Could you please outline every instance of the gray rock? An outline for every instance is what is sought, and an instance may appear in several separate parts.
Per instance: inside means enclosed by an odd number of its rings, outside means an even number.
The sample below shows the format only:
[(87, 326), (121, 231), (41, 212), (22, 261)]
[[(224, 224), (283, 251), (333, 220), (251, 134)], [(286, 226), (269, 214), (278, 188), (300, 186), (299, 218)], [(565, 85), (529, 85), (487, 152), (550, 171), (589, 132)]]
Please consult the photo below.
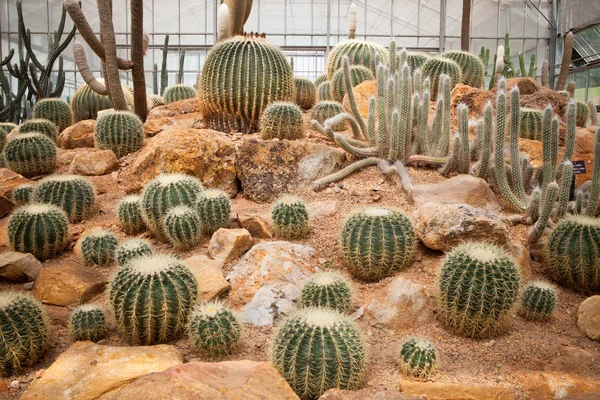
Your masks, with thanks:
[(31, 253), (8, 252), (4, 252), (0, 258), (0, 280), (15, 283), (30, 282), (35, 281), (42, 266), (41, 262), (36, 259)]

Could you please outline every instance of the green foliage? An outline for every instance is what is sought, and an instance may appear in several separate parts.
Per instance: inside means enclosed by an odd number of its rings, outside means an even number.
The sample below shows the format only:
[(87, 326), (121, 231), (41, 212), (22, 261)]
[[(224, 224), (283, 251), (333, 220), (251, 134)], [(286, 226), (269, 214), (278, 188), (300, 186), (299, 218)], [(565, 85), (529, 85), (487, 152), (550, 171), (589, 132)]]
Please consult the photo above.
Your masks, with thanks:
[(19, 292), (5, 291), (0, 294), (0, 376), (8, 376), (21, 371), (25, 366), (33, 364), (41, 358), (48, 346), (48, 321), (40, 303), (31, 296)]
[[(71, 111), (75, 122), (91, 119), (96, 119), (99, 111), (100, 111), (112, 108), (112, 104), (108, 95), (101, 95), (95, 92), (85, 83), (77, 89), (72, 98), (70, 104)], [(131, 89), (123, 84), (122, 86), (122, 90), (128, 105), (133, 106), (134, 101)], [(105, 83), (104, 79), (98, 78), (97, 79), (101, 85)]]
[(264, 39), (250, 35), (238, 36), (222, 41), (215, 45), (205, 61), (201, 76), (199, 89), (200, 103), (205, 120), (212, 129), (225, 132), (234, 131), (246, 133), (253, 133), (259, 130), (259, 120), (267, 105), (273, 102), (295, 100), (295, 90), (292, 70), (281, 50), (267, 43)]
[(95, 146), (100, 149), (107, 149), (111, 150), (120, 158), (130, 153), (138, 151), (142, 146), (144, 135), (143, 125), (138, 116), (133, 113), (125, 111), (116, 111), (101, 115), (97, 120), (94, 134)]
[(410, 71), (413, 72), (422, 67), (424, 63), (430, 59), (431, 58), (427, 55), (422, 53), (410, 52), (407, 55), (407, 63), (410, 67)]
[(65, 175), (55, 174), (40, 180), (33, 193), (32, 201), (36, 202), (53, 204), (62, 208), (67, 214), (71, 222), (77, 222), (89, 217), (93, 216), (96, 211), (96, 193), (95, 188), (87, 178), (77, 175)]
[(323, 271), (314, 274), (307, 278), (302, 287), (300, 297), (300, 304), (304, 307), (330, 308), (344, 314), (348, 312), (352, 304), (352, 286), (349, 280), (339, 273), (331, 271)]
[(163, 220), (163, 227), (167, 240), (175, 247), (179, 249), (186, 250), (193, 248), (197, 245), (200, 240), (202, 229), (200, 218), (195, 210), (189, 206), (179, 205), (169, 209)]
[(265, 140), (274, 139), (282, 139), (295, 140), (305, 138), (305, 130), (304, 121), (301, 109), (296, 104), (289, 102), (276, 102), (268, 105), (260, 119), (261, 138)]
[(365, 344), (358, 326), (353, 320), (331, 309), (307, 308), (292, 313), (283, 321), (274, 339), (270, 361), (301, 399), (316, 399), (329, 389), (336, 388), (344, 390), (352, 390), (360, 388), (366, 376), (368, 363)]
[(316, 77), (316, 78), (314, 82), (315, 87), (317, 87), (322, 83), (326, 81), (327, 81), (327, 73), (325, 72), (320, 74)]
[[(334, 73), (331, 80), (332, 88), (332, 93), (334, 100), (341, 102), (343, 99), (346, 92), (344, 77), (344, 72), (342, 68)], [(354, 87), (367, 80), (373, 80), (374, 76), (370, 69), (359, 65), (355, 65), (350, 67), (350, 76), (352, 87)]]
[(142, 216), (141, 201), (141, 197), (136, 195), (129, 195), (122, 198), (119, 202), (117, 212), (122, 230), (128, 234), (137, 234), (145, 229), (145, 224)]
[(229, 196), (223, 191), (216, 189), (209, 189), (202, 192), (198, 197), (196, 207), (202, 226), (204, 233), (211, 235), (219, 229), (228, 225), (230, 217), (231, 207)]
[(357, 278), (368, 281), (376, 281), (393, 274), (408, 266), (411, 262), (416, 248), (417, 238), (411, 221), (401, 211), (385, 208), (368, 208), (359, 210), (350, 215), (345, 223), (341, 233), (340, 242), (341, 255), (347, 264), (352, 274)]
[(300, 107), (307, 110), (312, 108), (316, 101), (316, 88), (315, 84), (310, 79), (304, 78), (295, 77), (294, 80), (296, 91), (296, 98), (295, 103)]
[(455, 62), (449, 59), (440, 57), (430, 59), (423, 64), (421, 72), (423, 77), (429, 77), (431, 82), (431, 100), (436, 100), (438, 95), (438, 91), (441, 75), (448, 75), (451, 81), (450, 86), (451, 91), (457, 84), (461, 82), (462, 76), (460, 66)]
[(533, 321), (546, 321), (550, 319), (556, 307), (556, 290), (554, 286), (546, 282), (540, 281), (530, 283), (526, 286), (523, 292), (520, 311), (524, 318)]
[(542, 137), (542, 111), (537, 109), (521, 108), (520, 137), (527, 139), (536, 140), (541, 141)]
[(54, 170), (56, 163), (57, 151), (54, 142), (41, 133), (33, 132), (32, 133), (22, 134), (13, 137), (6, 145), (3, 152), (5, 165), (10, 169), (17, 173), (29, 178), (50, 173)]
[(50, 120), (55, 124), (60, 132), (61, 132), (72, 124), (73, 119), (69, 105), (65, 101), (58, 98), (45, 98), (37, 102), (34, 107), (32, 116), (37, 119), (38, 118)]
[(197, 94), (195, 89), (189, 86), (183, 84), (179, 84), (171, 87), (167, 87), (163, 94), (163, 98), (166, 104), (168, 104), (179, 101), (187, 99), (196, 98)]
[(320, 83), (318, 87), (317, 88), (317, 99), (319, 102), (322, 101), (332, 101), (334, 100), (332, 90), (332, 86), (330, 81), (325, 81), (321, 83)]
[(30, 119), (23, 122), (19, 127), (19, 133), (22, 134), (33, 132), (37, 132), (43, 134), (53, 141), (56, 141), (58, 134), (58, 129), (56, 125), (51, 121), (44, 119)]
[(117, 326), (127, 340), (133, 345), (150, 345), (164, 343), (177, 337), (183, 332), (187, 323), (189, 313), (195, 303), (198, 291), (196, 279), (187, 267), (175, 258), (163, 255), (134, 258), (117, 271), (110, 281), (108, 289), (109, 302), (113, 309)]
[(274, 204), (271, 211), (271, 215), (273, 222), (273, 230), (276, 236), (284, 238), (300, 238), (305, 236), (310, 230), (309, 221), (309, 215), (305, 204), (303, 200), (299, 198), (291, 196), (284, 196)]
[(447, 51), (440, 56), (456, 62), (459, 66), (461, 70), (461, 78), (460, 83), (473, 87), (482, 88), (484, 83), (485, 73), (485, 67), (477, 55), (475, 55), (468, 52), (460, 51)]
[[(340, 102), (332, 101), (325, 100), (323, 101), (319, 101), (311, 110), (311, 119), (317, 121), (321, 124), (324, 124), (326, 120), (340, 114), (344, 112), (343, 106)], [(342, 131), (346, 129), (348, 124), (343, 120), (331, 126), (332, 131)]]
[(576, 126), (581, 127), (585, 127), (588, 119), (589, 117), (590, 111), (586, 103), (579, 101), (575, 101), (576, 107)]
[(104, 312), (100, 308), (99, 306), (91, 304), (88, 304), (77, 307), (72, 313), (70, 323), (70, 331), (73, 341), (88, 341), (97, 342), (106, 337), (108, 333), (106, 328)]
[(12, 194), (12, 200), (16, 205), (21, 206), (28, 204), (32, 197), (35, 186), (30, 183), (26, 183), (28, 184), (23, 184), (18, 186), (13, 189)]
[(201, 355), (210, 359), (219, 359), (230, 354), (240, 338), (241, 334), (241, 325), (236, 318), (233, 313), (220, 302), (216, 301), (195, 306), (190, 315), (190, 319), (188, 329), (188, 335), (194, 353)]
[(498, 246), (482, 243), (466, 243), (455, 247), (446, 257), (440, 273), (438, 315), (443, 323), (454, 331), (469, 337), (486, 337), (494, 334), (502, 329), (510, 316), (510, 311), (517, 299), (519, 291), (520, 272), (512, 257)]
[(69, 238), (68, 220), (64, 211), (56, 206), (49, 204), (40, 204), (34, 203), (17, 208), (12, 214), (9, 219), (7, 231), (11, 249), (23, 253), (30, 253), (40, 260), (45, 260), (53, 257), (58, 253), (67, 245)]
[(402, 346), (399, 358), (399, 364), (403, 374), (419, 378), (426, 378), (428, 377), (437, 370), (438, 360), (435, 347), (427, 340), (420, 338), (415, 338), (413, 337), (406, 341)]
[(118, 266), (123, 266), (127, 263), (136, 258), (143, 257), (150, 257), (154, 255), (154, 253), (150, 243), (147, 240), (135, 238), (137, 239), (131, 239), (124, 242), (119, 245), (116, 250), (116, 260)]
[(115, 254), (118, 243), (118, 239), (112, 232), (103, 230), (94, 230), (81, 240), (81, 253), (85, 264), (103, 266), (112, 264), (115, 260)]
[(328, 80), (332, 80), (334, 75), (342, 66), (342, 60), (344, 56), (348, 57), (350, 66), (357, 65), (361, 65), (370, 69), (372, 75), (375, 75), (377, 66), (377, 59), (384, 63), (388, 63), (388, 52), (384, 47), (372, 42), (352, 39), (339, 43), (330, 53), (327, 58), (325, 69), (327, 73)]

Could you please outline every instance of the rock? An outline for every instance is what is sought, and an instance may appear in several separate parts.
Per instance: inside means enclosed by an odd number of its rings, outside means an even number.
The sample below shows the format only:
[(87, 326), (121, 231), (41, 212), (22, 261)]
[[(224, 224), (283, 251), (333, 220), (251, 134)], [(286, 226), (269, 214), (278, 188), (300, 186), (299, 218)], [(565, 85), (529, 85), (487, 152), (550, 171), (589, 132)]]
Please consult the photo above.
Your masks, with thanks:
[(373, 388), (368, 388), (360, 390), (349, 390), (331, 389), (325, 392), (318, 400), (422, 400), (423, 398), (419, 396), (413, 396), (404, 394), (400, 392), (389, 390), (380, 390)]
[(119, 166), (117, 157), (112, 150), (95, 150), (93, 151), (81, 152), (75, 155), (69, 168), (70, 173), (82, 175), (93, 175), (95, 176), (108, 174), (114, 170)]
[(420, 239), (426, 247), (435, 250), (448, 251), (458, 244), (471, 240), (483, 241), (504, 246), (508, 244), (510, 231), (508, 225), (499, 214), (464, 204), (439, 204), (425, 203), (418, 207), (415, 217), (415, 229)]
[(176, 102), (161, 106), (152, 108), (148, 115), (147, 120), (151, 120), (159, 118), (170, 117), (174, 117), (182, 114), (197, 113), (201, 112), (200, 105), (197, 97), (191, 99), (187, 99)]
[(212, 363), (208, 362), (192, 362), (172, 367), (162, 372), (151, 373), (141, 377), (122, 388), (114, 395), (113, 399), (126, 400), (137, 400), (142, 398), (146, 400), (176, 399), (181, 400), (201, 399), (206, 400), (290, 400), (298, 398), (286, 381), (269, 363), (243, 360)]
[(231, 289), (229, 282), (224, 278), (221, 270), (223, 263), (212, 259), (205, 255), (199, 254), (188, 258), (183, 261), (186, 266), (190, 269), (196, 278), (198, 283), (198, 301), (210, 301), (217, 298)]
[(18, 283), (35, 281), (42, 266), (41, 262), (36, 259), (31, 253), (8, 252), (4, 252), (0, 258), (0, 281), (5, 281), (13, 283)]
[(259, 238), (272, 238), (272, 233), (268, 222), (264, 218), (259, 215), (243, 216), (245, 215), (238, 215), (238, 219), (241, 226), (245, 229), (249, 231), (252, 237)]
[(144, 124), (144, 132), (148, 137), (152, 137), (161, 132), (168, 126), (174, 125), (173, 119), (169, 117), (163, 117), (159, 118), (146, 120)]
[(600, 382), (596, 380), (579, 375), (561, 371), (520, 371), (515, 374), (516, 381), (521, 384), (532, 399), (562, 399), (568, 396), (584, 393), (600, 393)]
[(334, 200), (319, 201), (307, 204), (307, 208), (310, 218), (314, 220), (333, 216), (337, 214), (339, 207), (339, 202)]
[(380, 289), (368, 298), (364, 305), (364, 317), (369, 324), (373, 326), (384, 327), (395, 329), (403, 329), (415, 327), (430, 320), (431, 316), (428, 297), (424, 287), (400, 276), (399, 276), (384, 287)]
[(466, 204), (475, 207), (481, 208), (488, 211), (500, 211), (500, 205), (496, 197), (485, 180), (469, 175), (461, 174), (436, 184), (426, 185), (415, 185), (412, 197), (412, 201), (417, 208), (426, 203), (447, 204)]
[(61, 132), (58, 137), (56, 142), (57, 146), (65, 149), (84, 148), (93, 148), (95, 145), (94, 134), (96, 122), (95, 120), (83, 120), (72, 125)]
[(221, 228), (213, 234), (209, 244), (208, 253), (212, 258), (226, 264), (241, 256), (252, 247), (252, 237), (248, 230), (244, 229), (231, 229)]
[(476, 386), (461, 385), (448, 383), (426, 382), (422, 382), (402, 380), (400, 384), (400, 391), (412, 395), (423, 396), (429, 400), (510, 400), (515, 399), (514, 395), (509, 389), (500, 387)]
[(284, 194), (294, 192), (303, 188), (311, 186), (313, 181), (338, 170), (346, 160), (346, 155), (343, 150), (316, 143), (309, 142), (302, 140), (278, 140), (266, 141), (255, 139), (246, 139), (238, 150), (237, 173), (245, 196), (254, 201), (261, 202), (271, 202)]
[(520, 269), (522, 278), (526, 282), (530, 280), (532, 276), (531, 254), (527, 246), (517, 242), (509, 242), (505, 247), (510, 253), (514, 258), (518, 265)]
[(71, 312), (67, 307), (47, 305), (44, 305), (44, 310), (49, 318), (52, 325), (68, 326), (69, 322), (70, 322)]
[(37, 298), (44, 303), (63, 306), (67, 306), (83, 304), (102, 292), (108, 279), (92, 268), (86, 267), (73, 263), (63, 263), (65, 264), (48, 266), (41, 269), (34, 285), (33, 290)]
[(10, 247), (10, 243), (8, 238), (7, 229), (9, 218), (7, 217), (5, 218), (0, 219), (0, 246), (5, 247)]
[(507, 79), (506, 83), (507, 89), (506, 89), (508, 94), (515, 87), (513, 86), (518, 86), (520, 95), (530, 95), (535, 93), (541, 89), (541, 85), (534, 79), (530, 77), (516, 77)]
[(14, 188), (22, 184), (29, 183), (30, 180), (6, 168), (0, 168), (0, 218), (2, 218), (13, 210), (16, 206), (11, 200), (12, 192)]
[(484, 108), (489, 101), (495, 106), (495, 99), (496, 95), (494, 92), (479, 88), (472, 87), (467, 85), (459, 84), (454, 87), (451, 93), (451, 101), (452, 105), (463, 104), (467, 105), (469, 109), (469, 117), (473, 119), (477, 119), (482, 117)]
[(147, 143), (137, 156), (128, 175), (124, 177), (124, 182), (129, 184), (127, 191), (136, 191), (142, 188), (146, 182), (161, 173), (185, 173), (199, 178), (207, 187), (216, 188), (226, 191), (230, 196), (234, 196), (238, 191), (235, 166), (236, 150), (232, 141), (222, 133), (206, 129), (183, 128), (173, 125), (147, 141)]
[(590, 340), (600, 341), (600, 295), (596, 295), (588, 298), (581, 303), (578, 309), (578, 313), (577, 326)]
[[(521, 95), (520, 98), (521, 108), (530, 108), (543, 110), (547, 105), (551, 104), (555, 113), (561, 116), (564, 116), (569, 99), (566, 97), (555, 91), (542, 86), (539, 90), (532, 94), (528, 95)], [(511, 104), (510, 103), (507, 99), (507, 104)]]
[(174, 346), (166, 345), (127, 347), (105, 346), (87, 342), (76, 342), (56, 359), (54, 363), (46, 370), (42, 378), (35, 380), (21, 398), (21, 400), (69, 400), (73, 399), (84, 400), (109, 399), (115, 391), (139, 377), (150, 373), (163, 371), (171, 367), (182, 364), (183, 360), (179, 352)]
[[(376, 96), (377, 92), (377, 80), (368, 80), (362, 82), (358, 85), (353, 88), (353, 92), (355, 97), (358, 110), (362, 117), (366, 120), (368, 117), (368, 113), (369, 101), (372, 96)], [(344, 94), (343, 103), (344, 108), (347, 112), (351, 113), (350, 102), (349, 104), (348, 96)]]

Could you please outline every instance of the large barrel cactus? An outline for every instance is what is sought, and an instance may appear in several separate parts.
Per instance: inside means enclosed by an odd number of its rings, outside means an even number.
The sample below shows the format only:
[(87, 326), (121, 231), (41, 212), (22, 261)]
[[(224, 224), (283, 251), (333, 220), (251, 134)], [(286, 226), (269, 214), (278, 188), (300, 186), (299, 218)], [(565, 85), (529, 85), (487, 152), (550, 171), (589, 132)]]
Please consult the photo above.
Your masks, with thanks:
[(345, 55), (348, 57), (350, 65), (361, 65), (370, 69), (374, 76), (376, 73), (376, 62), (377, 58), (384, 63), (388, 63), (388, 52), (384, 47), (372, 42), (353, 39), (342, 42), (332, 50), (327, 58), (326, 69), (328, 80), (332, 80), (334, 73), (342, 67), (342, 59)]
[[(75, 92), (71, 100), (70, 105), (74, 120), (76, 122), (89, 119), (96, 119), (99, 111), (100, 111), (112, 108), (112, 104), (109, 97), (106, 95), (101, 95), (95, 92), (84, 82)], [(133, 96), (129, 87), (123, 85), (122, 88), (127, 104), (133, 106)], [(101, 78), (96, 78), (100, 83), (104, 84), (104, 80)]]
[(15, 136), (5, 145), (3, 153), (5, 163), (8, 168), (26, 177), (30, 178), (51, 173), (56, 167), (57, 152), (56, 147), (53, 141), (43, 134), (38, 132), (32, 132)]
[(460, 67), (462, 74), (460, 83), (473, 87), (480, 88), (483, 86), (485, 75), (485, 68), (479, 57), (468, 52), (460, 51), (449, 51), (442, 54), (442, 57), (455, 61)]
[(437, 57), (428, 60), (423, 65), (421, 69), (421, 74), (423, 78), (430, 78), (431, 91), (430, 89), (431, 100), (436, 100), (438, 95), (438, 91), (440, 83), (440, 79), (442, 75), (448, 75), (450, 78), (450, 90), (452, 90), (457, 84), (461, 82), (462, 74), (460, 67), (456, 62), (447, 58)]
[(42, 133), (53, 141), (56, 141), (58, 134), (58, 129), (56, 125), (51, 121), (44, 119), (31, 119), (23, 122), (19, 127), (19, 133), (22, 134), (34, 132)]
[(431, 58), (427, 55), (422, 53), (412, 52), (408, 52), (407, 57), (407, 64), (408, 64), (411, 71), (412, 72), (418, 69), (420, 69), (425, 62)]
[(65, 129), (71, 125), (73, 120), (70, 108), (68, 104), (65, 101), (58, 98), (47, 98), (38, 101), (35, 105), (33, 111), (33, 118), (38, 118), (50, 120), (57, 126), (59, 132)]
[(65, 175), (55, 174), (47, 177), (41, 180), (34, 190), (32, 197), (32, 201), (42, 203), (50, 203), (60, 207), (66, 212), (71, 222), (78, 222), (93, 215), (96, 211), (96, 193), (95, 188), (91, 182), (85, 177), (77, 175)]
[(124, 111), (117, 111), (101, 115), (97, 120), (94, 134), (95, 146), (100, 149), (108, 149), (113, 151), (118, 158), (139, 150), (142, 146), (144, 137), (144, 131), (142, 122), (136, 114)]

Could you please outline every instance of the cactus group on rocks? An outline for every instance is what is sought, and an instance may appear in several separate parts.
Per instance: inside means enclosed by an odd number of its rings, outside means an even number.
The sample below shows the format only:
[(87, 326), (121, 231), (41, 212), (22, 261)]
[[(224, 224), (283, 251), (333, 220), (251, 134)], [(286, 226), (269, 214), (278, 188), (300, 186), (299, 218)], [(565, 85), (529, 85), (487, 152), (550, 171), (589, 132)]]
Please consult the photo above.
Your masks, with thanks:
[(95, 142), (95, 146), (100, 149), (105, 149), (112, 150), (119, 159), (128, 154), (139, 150), (142, 146), (144, 135), (144, 131), (142, 122), (138, 116), (128, 111), (117, 111), (103, 114), (97, 118), (94, 135)]
[(78, 222), (92, 216), (96, 211), (96, 191), (94, 186), (87, 178), (77, 175), (62, 175), (58, 174), (49, 176), (39, 181), (33, 193), (32, 201), (42, 203), (49, 203), (61, 207), (67, 214), (71, 222)]
[(112, 264), (115, 260), (115, 254), (118, 243), (118, 239), (112, 232), (104, 230), (94, 230), (82, 239), (81, 244), (81, 254), (85, 264), (103, 266)]
[(308, 211), (303, 200), (297, 197), (289, 196), (285, 196), (274, 203), (271, 211), (271, 215), (273, 222), (273, 230), (276, 236), (283, 238), (300, 238), (306, 235), (310, 228)]
[(108, 332), (106, 327), (105, 314), (99, 306), (92, 304), (86, 304), (76, 308), (72, 313), (69, 326), (73, 341), (89, 341), (96, 342), (106, 337)]
[(301, 288), (300, 303), (303, 307), (330, 308), (344, 314), (348, 312), (352, 304), (352, 285), (349, 280), (339, 273), (331, 271), (322, 271), (314, 274), (305, 280)]
[(306, 134), (303, 116), (301, 109), (295, 103), (287, 102), (276, 102), (268, 105), (260, 119), (261, 138), (265, 140), (274, 139), (282, 139), (295, 140), (304, 138)]
[(239, 341), (241, 334), (241, 325), (232, 312), (221, 303), (217, 301), (213, 301), (196, 306), (190, 313), (188, 331), (188, 335), (194, 352), (210, 359), (219, 359), (231, 353), (234, 347)]

